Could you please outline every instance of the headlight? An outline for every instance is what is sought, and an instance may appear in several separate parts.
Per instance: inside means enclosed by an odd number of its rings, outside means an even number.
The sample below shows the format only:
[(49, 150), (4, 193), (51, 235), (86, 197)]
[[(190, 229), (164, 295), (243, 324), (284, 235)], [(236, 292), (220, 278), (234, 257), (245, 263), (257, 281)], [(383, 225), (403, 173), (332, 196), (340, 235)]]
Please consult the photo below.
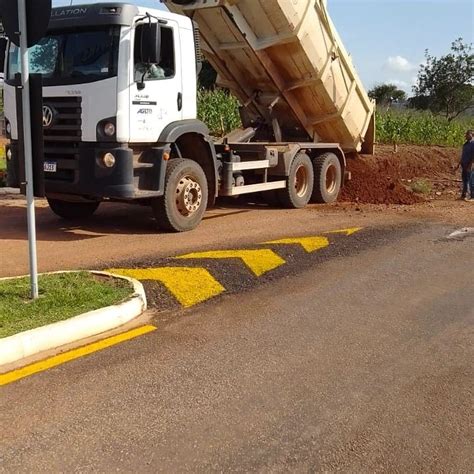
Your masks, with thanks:
[(10, 122), (6, 122), (6, 128), (5, 126), (6, 132), (6, 134), (9, 136), (11, 136), (11, 126)]
[(106, 168), (111, 168), (115, 166), (116, 161), (115, 156), (111, 153), (107, 153), (102, 157), (101, 164)]
[(115, 125), (113, 123), (109, 122), (106, 122), (104, 126), (104, 134), (109, 137), (113, 137), (115, 135), (116, 129)]
[(13, 155), (12, 156), (12, 152), (10, 148), (8, 148), (6, 152), (6, 157), (9, 162), (11, 160)]

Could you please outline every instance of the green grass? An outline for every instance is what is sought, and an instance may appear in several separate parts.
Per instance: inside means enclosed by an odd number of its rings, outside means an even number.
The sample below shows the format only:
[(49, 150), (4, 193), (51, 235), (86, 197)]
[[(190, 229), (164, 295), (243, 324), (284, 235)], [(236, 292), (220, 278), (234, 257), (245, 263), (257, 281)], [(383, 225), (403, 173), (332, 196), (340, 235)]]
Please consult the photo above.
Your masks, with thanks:
[(471, 118), (462, 118), (454, 120), (450, 122), (446, 119), (442, 117), (432, 115), (431, 113), (407, 110), (398, 112), (386, 112), (378, 113), (376, 117), (377, 142), (383, 144), (391, 144), (396, 143), (400, 144), (423, 145), (429, 146), (433, 145), (457, 147), (463, 144), (466, 130), (474, 127), (474, 120)]
[(413, 192), (426, 195), (431, 193), (432, 191), (432, 185), (427, 181), (423, 179), (421, 179), (413, 182), (410, 186)]
[(39, 276), (40, 298), (34, 302), (30, 298), (29, 278), (0, 280), (0, 338), (59, 321), (90, 311), (121, 302), (134, 292), (128, 281), (98, 277), (86, 272), (78, 272)]
[(6, 184), (5, 171), (6, 173), (6, 162), (5, 158), (2, 158), (2, 153), (0, 149), (0, 187), (5, 186)]

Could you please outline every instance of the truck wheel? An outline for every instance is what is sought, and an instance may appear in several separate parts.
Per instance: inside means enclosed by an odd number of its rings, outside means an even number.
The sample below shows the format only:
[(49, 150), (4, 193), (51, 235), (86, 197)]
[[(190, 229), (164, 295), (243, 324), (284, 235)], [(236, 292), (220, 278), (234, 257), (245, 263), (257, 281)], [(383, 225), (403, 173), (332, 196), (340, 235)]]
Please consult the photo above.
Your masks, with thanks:
[(58, 216), (64, 219), (70, 220), (77, 219), (85, 218), (93, 215), (100, 205), (100, 201), (86, 202), (74, 202), (59, 200), (57, 199), (47, 198), (48, 203), (51, 210)]
[(200, 223), (206, 210), (208, 199), (208, 186), (206, 177), (200, 165), (191, 160), (179, 158), (168, 162), (166, 174), (164, 195), (152, 201), (152, 208), (159, 227), (165, 230), (173, 232), (183, 232), (191, 230), (197, 227)]
[(305, 153), (299, 153), (293, 160), (290, 169), (287, 188), (283, 189), (277, 191), (278, 198), (282, 206), (289, 208), (302, 208), (307, 205), (312, 195), (314, 183), (314, 174), (313, 167), (310, 157)]
[(314, 189), (311, 198), (311, 202), (320, 203), (331, 203), (337, 200), (341, 188), (342, 180), (342, 170), (340, 162), (337, 156), (333, 153), (325, 153), (313, 159), (314, 173)]

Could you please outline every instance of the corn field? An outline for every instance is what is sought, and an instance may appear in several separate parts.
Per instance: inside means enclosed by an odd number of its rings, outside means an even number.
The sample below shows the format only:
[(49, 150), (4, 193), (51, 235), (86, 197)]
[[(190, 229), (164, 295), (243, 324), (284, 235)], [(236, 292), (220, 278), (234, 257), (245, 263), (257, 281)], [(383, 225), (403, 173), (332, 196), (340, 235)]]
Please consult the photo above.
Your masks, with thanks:
[(435, 116), (427, 112), (404, 111), (406, 112), (391, 112), (379, 113), (376, 118), (377, 142), (383, 144), (401, 144), (424, 145), (460, 146), (464, 141), (464, 136), (467, 129), (474, 128), (474, 120), (467, 118), (454, 120), (450, 122), (446, 119), (442, 117)]
[(212, 135), (216, 137), (222, 137), (231, 131), (241, 126), (241, 122), (238, 109), (239, 105), (238, 101), (226, 91), (222, 89), (216, 89), (212, 91), (202, 90), (198, 92), (198, 116), (208, 127)]
[[(450, 122), (442, 117), (435, 116), (430, 113), (407, 110), (398, 112), (388, 111), (378, 113), (376, 118), (377, 134), (377, 142), (381, 144), (401, 144), (424, 145), (459, 146), (464, 142), (464, 136), (467, 129), (474, 128), (474, 118), (467, 118), (457, 119)], [(236, 99), (226, 91), (219, 89), (212, 91), (199, 91), (198, 96), (198, 117), (207, 124), (213, 136), (221, 137), (241, 125), (238, 110), (239, 105)]]

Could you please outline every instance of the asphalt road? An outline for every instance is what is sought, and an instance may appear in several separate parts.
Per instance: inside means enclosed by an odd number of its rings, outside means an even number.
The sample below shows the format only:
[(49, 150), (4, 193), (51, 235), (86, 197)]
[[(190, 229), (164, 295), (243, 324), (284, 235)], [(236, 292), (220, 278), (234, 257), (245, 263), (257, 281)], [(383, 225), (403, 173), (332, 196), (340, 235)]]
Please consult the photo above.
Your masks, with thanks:
[(372, 234), (368, 231), (352, 253), (335, 250), (329, 256), (243, 292), (236, 292), (192, 309), (176, 312), (166, 321), (156, 320), (158, 331), (0, 388), (0, 471), (5, 472), (192, 472), (224, 471), (473, 472), (473, 332), (472, 237), (459, 242), (442, 239), (452, 228), (424, 224)]

